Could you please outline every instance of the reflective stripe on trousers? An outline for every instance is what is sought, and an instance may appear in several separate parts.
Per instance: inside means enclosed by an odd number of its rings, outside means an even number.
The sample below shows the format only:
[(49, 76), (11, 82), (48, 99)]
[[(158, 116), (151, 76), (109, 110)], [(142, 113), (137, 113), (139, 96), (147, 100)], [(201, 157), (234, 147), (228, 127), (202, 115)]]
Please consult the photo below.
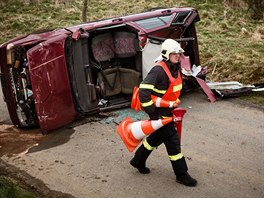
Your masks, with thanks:
[(149, 102), (141, 103), (142, 107), (147, 107), (152, 105), (153, 103), (153, 101), (151, 99)]
[[(176, 155), (169, 155), (170, 162), (171, 161), (176, 161), (183, 158), (184, 157), (182, 153), (180, 153)], [(151, 151), (155, 149), (155, 147), (153, 147), (148, 143), (146, 139), (143, 141), (143, 143), (144, 147), (148, 150)]]
[(150, 151), (154, 150), (155, 147), (153, 147), (148, 143), (146, 139), (143, 141), (143, 143), (144, 147), (148, 150)]
[(184, 157), (182, 153), (180, 153), (176, 155), (169, 155), (169, 159), (172, 161), (176, 161)]

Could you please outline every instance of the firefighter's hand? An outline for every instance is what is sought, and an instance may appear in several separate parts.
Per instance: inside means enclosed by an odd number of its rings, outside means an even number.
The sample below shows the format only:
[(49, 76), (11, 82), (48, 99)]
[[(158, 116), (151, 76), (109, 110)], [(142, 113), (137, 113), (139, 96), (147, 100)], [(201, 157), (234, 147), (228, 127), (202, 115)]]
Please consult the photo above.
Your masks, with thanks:
[(153, 112), (148, 114), (151, 120), (156, 120), (160, 119), (160, 115), (155, 111)]
[(173, 104), (173, 108), (176, 108), (178, 105), (178, 103), (174, 102)]
[(178, 99), (177, 100), (177, 101), (173, 103), (173, 107), (175, 108), (178, 107), (178, 106), (181, 101)]

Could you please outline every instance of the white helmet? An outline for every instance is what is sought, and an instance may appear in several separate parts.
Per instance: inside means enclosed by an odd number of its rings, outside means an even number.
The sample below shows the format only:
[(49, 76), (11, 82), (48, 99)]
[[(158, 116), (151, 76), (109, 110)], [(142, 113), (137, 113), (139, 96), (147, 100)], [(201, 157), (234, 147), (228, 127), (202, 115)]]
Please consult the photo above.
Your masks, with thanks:
[(181, 47), (179, 43), (176, 41), (172, 39), (167, 39), (162, 43), (161, 48), (161, 55), (164, 60), (169, 60), (169, 57), (170, 53), (183, 53), (184, 51)]

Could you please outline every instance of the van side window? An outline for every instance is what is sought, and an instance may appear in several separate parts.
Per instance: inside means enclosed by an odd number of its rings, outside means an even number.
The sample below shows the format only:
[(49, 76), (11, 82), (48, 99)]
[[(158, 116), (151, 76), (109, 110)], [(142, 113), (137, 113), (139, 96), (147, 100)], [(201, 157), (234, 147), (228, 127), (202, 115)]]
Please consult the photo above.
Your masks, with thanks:
[(172, 15), (166, 15), (168, 16), (163, 16), (150, 18), (141, 20), (133, 21), (137, 24), (143, 28), (147, 30), (163, 26), (168, 24), (170, 20)]

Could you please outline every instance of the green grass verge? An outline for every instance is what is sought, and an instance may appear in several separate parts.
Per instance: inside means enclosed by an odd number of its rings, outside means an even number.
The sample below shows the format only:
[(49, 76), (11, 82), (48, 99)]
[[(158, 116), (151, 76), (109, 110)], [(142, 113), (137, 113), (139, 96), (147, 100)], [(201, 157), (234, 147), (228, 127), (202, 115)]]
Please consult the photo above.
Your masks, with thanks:
[(29, 192), (26, 190), (22, 188), (16, 183), (5, 177), (1, 176), (0, 177), (0, 198), (36, 198), (36, 197), (33, 193)]
[(254, 92), (249, 95), (247, 96), (240, 97), (240, 99), (248, 101), (252, 103), (257, 104), (263, 106), (264, 104), (264, 92)]

